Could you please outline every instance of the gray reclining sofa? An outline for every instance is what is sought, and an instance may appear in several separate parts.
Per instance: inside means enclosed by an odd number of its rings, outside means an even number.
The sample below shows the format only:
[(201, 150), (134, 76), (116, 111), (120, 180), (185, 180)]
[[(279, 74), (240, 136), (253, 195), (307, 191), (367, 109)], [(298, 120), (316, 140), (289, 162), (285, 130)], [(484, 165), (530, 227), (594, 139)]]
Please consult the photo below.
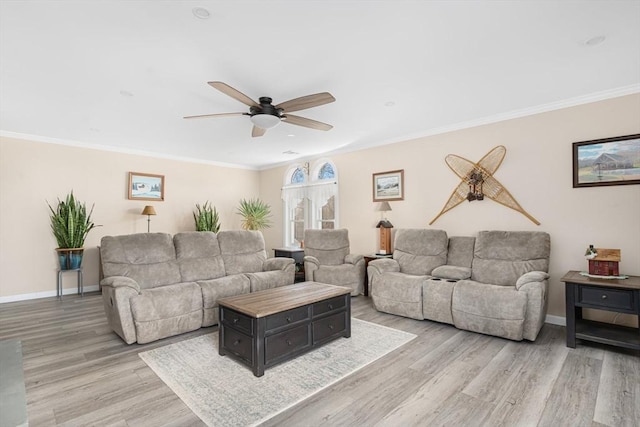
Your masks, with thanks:
[(191, 232), (179, 233), (173, 236), (163, 233), (146, 233), (118, 236), (106, 236), (102, 238), (100, 251), (104, 278), (101, 282), (104, 306), (110, 327), (127, 343), (146, 343), (218, 323), (218, 299), (285, 285), (293, 284), (295, 272), (294, 260), (289, 258), (267, 258), (264, 239), (259, 231), (222, 231), (216, 234), (209, 232)]
[(534, 341), (543, 325), (547, 311), (548, 273), (550, 249), (550, 236), (545, 232), (511, 231), (480, 231), (476, 237), (448, 237), (444, 230), (408, 229), (398, 229), (395, 234), (393, 259), (382, 259), (371, 261), (368, 266), (370, 293), (377, 310), (420, 320), (427, 319), (454, 325), (458, 328), (515, 340), (525, 339)]

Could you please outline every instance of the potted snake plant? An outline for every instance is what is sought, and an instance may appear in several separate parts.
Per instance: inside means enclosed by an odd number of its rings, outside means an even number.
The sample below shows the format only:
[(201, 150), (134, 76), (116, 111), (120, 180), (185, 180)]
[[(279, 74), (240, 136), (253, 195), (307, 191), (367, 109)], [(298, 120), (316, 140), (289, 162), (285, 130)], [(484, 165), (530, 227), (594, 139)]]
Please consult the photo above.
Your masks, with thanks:
[(61, 270), (72, 270), (81, 268), (84, 243), (88, 233), (97, 226), (91, 221), (91, 217), (93, 210), (93, 205), (88, 214), (85, 204), (76, 199), (71, 191), (64, 200), (58, 199), (58, 203), (55, 209), (48, 203), (50, 211), (51, 228), (58, 245), (57, 251)]
[(270, 228), (271, 224), (271, 210), (270, 205), (257, 198), (255, 199), (241, 199), (240, 202), (237, 213), (243, 217), (241, 225), (244, 230), (260, 230)]
[(219, 221), (219, 215), (215, 207), (207, 201), (201, 206), (198, 204), (196, 204), (196, 210), (193, 214), (196, 228), (196, 231), (210, 231), (216, 233), (219, 231), (221, 225)]

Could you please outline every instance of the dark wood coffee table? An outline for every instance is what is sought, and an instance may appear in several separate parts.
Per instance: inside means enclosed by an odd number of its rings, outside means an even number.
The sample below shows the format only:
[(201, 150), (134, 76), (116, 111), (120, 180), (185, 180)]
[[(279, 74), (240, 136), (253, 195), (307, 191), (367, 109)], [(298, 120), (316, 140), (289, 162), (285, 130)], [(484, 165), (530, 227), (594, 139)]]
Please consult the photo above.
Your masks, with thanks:
[(219, 300), (219, 354), (231, 356), (251, 368), (255, 376), (261, 377), (264, 373), (264, 369), (293, 358), (339, 337), (349, 338), (351, 334), (350, 311), (350, 289), (316, 282), (303, 282), (292, 285), (226, 298)]

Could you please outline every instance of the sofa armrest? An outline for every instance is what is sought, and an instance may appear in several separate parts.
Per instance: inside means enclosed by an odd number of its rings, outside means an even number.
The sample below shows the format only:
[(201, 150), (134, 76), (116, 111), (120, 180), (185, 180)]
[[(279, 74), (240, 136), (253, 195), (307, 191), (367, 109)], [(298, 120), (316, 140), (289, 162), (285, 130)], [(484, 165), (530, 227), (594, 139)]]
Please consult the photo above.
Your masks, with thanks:
[(368, 263), (368, 271), (369, 271), (375, 274), (381, 274), (387, 272), (400, 272), (400, 267), (397, 261), (387, 258), (381, 258), (373, 260)]
[(114, 276), (103, 279), (100, 283), (102, 287), (122, 288), (127, 287), (125, 288), (130, 288), (135, 291), (139, 294), (141, 291), (139, 284), (134, 280), (128, 277), (122, 276)]
[(432, 271), (431, 275), (437, 278), (452, 280), (463, 280), (471, 278), (471, 269), (466, 267), (453, 266), (447, 265), (443, 265), (438, 267), (437, 267)]
[(319, 260), (315, 257), (309, 255), (305, 255), (303, 259), (304, 264), (305, 280), (308, 281), (313, 281), (314, 273), (320, 266)]
[(360, 262), (364, 262), (364, 255), (347, 254), (344, 259), (344, 263), (349, 264), (355, 265)]
[(295, 263), (294, 259), (290, 258), (277, 257), (275, 258), (270, 258), (266, 260), (263, 264), (262, 271), (273, 271), (284, 270), (290, 265)]
[(550, 277), (548, 273), (541, 271), (532, 271), (524, 274), (518, 279), (515, 285), (517, 290), (519, 290), (525, 285), (532, 282), (542, 282), (546, 280)]

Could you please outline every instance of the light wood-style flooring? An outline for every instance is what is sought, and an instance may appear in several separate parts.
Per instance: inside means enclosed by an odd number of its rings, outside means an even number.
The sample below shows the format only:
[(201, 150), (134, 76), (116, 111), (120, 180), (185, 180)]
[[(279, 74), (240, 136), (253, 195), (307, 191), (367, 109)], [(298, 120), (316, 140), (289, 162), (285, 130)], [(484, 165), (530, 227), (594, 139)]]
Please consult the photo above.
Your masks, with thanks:
[[(413, 341), (307, 400), (266, 422), (270, 426), (617, 426), (640, 426), (640, 356), (635, 352), (581, 344), (575, 349), (565, 347), (564, 327), (545, 325), (536, 342), (516, 342), (458, 330), (451, 326), (428, 321), (418, 321), (377, 312), (367, 297), (352, 298), (352, 313), (354, 317), (417, 334)], [(62, 302), (55, 298), (0, 304), (0, 339), (15, 338), (21, 340), (30, 427), (59, 425), (78, 426), (199, 426), (204, 425), (138, 356), (140, 352), (215, 331), (217, 326), (145, 345), (127, 345), (107, 327), (100, 295), (94, 293), (83, 296), (66, 296)]]

